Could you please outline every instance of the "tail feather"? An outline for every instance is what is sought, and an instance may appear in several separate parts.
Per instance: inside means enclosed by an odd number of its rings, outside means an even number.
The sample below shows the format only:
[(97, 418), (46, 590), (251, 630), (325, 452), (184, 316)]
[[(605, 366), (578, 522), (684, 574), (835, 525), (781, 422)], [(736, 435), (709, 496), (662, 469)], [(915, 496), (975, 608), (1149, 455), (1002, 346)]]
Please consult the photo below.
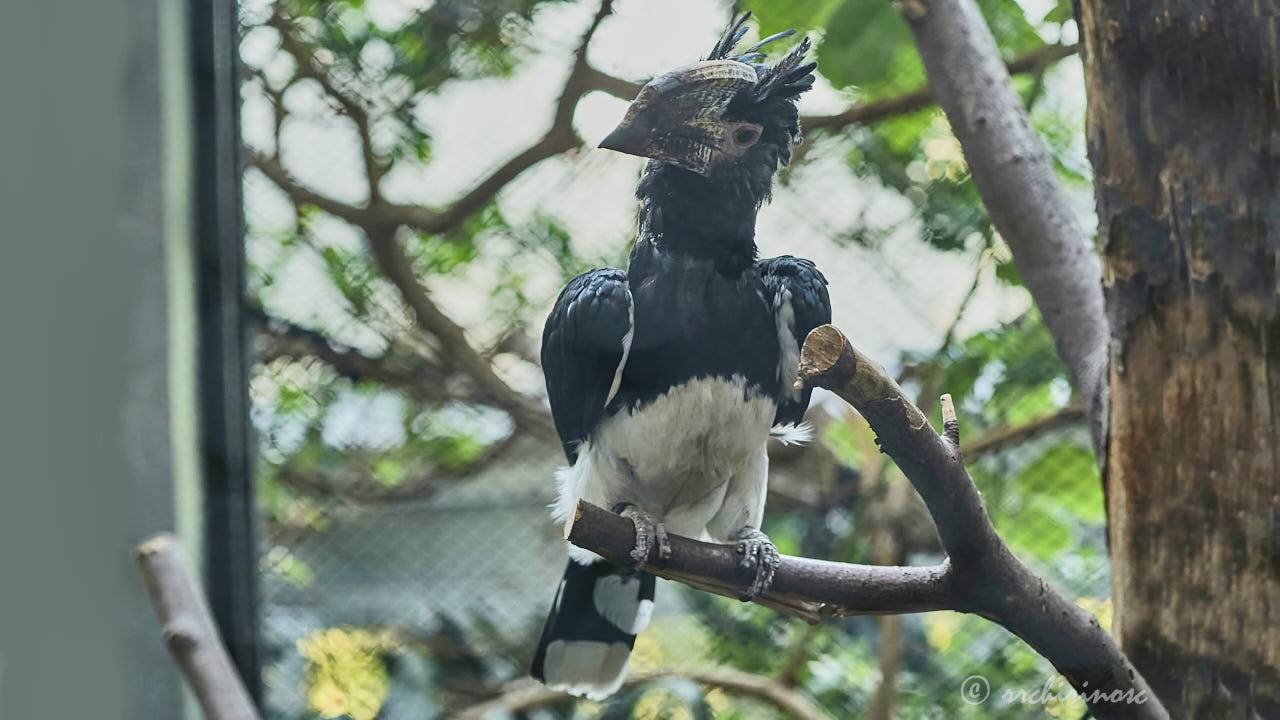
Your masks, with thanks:
[(602, 561), (586, 565), (569, 561), (534, 656), (531, 675), (551, 688), (594, 699), (602, 699), (616, 692), (624, 679), (628, 660), (637, 634), (646, 626), (652, 613), (655, 581), (652, 575), (632, 573)]

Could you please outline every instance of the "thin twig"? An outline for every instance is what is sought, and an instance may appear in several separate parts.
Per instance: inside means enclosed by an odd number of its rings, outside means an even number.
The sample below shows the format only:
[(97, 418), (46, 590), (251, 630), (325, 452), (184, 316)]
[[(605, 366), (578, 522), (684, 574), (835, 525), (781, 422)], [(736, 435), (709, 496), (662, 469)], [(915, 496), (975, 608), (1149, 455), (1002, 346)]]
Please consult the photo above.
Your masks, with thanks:
[(943, 421), (944, 432), (944, 436), (958, 451), (960, 444), (959, 423), (953, 399), (950, 394), (943, 394), (940, 398), (940, 402)]

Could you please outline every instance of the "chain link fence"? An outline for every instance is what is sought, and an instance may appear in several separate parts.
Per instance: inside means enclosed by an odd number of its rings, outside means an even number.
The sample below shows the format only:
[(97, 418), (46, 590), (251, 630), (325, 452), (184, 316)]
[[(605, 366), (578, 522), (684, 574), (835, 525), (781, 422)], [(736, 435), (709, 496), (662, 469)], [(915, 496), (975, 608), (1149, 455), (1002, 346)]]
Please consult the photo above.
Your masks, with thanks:
[[(1047, 662), (1001, 628), (975, 616), (947, 613), (849, 620), (813, 627), (766, 610), (661, 581), (656, 618), (637, 641), (629, 684), (606, 704), (544, 695), (524, 677), (566, 557), (561, 531), (547, 516), (562, 451), (550, 433), (536, 359), (541, 323), (563, 281), (584, 268), (625, 263), (639, 163), (589, 148), (625, 108), (626, 81), (581, 93), (564, 139), (546, 128), (574, 62), (613, 77), (642, 77), (665, 69), (666, 56), (692, 59), (728, 13), (720, 2), (659, 3), (650, 11), (621, 0), (587, 54), (574, 51), (593, 32), (597, 3), (523, 2), (295, 2), (243, 3), (246, 242), (257, 358), (250, 392), (259, 439), (264, 710), (274, 720), (325, 718), (400, 720), (459, 716), (483, 703), (506, 703), (500, 718), (782, 718), (797, 712), (748, 687), (793, 694), (831, 718), (1080, 718), (1084, 712)], [(1101, 488), (1082, 415), (1053, 346), (975, 197), (957, 145), (937, 111), (925, 109), (871, 126), (840, 127), (814, 135), (759, 219), (761, 253), (811, 256), (830, 280), (837, 324), (868, 354), (885, 364), (938, 424), (937, 395), (949, 391), (960, 409), (965, 456), (998, 530), (1020, 558), (1067, 595), (1109, 623), (1108, 572)], [(765, 529), (786, 554), (874, 564), (928, 564), (942, 559), (928, 513), (861, 420), (837, 399), (819, 392), (810, 413), (818, 438), (806, 448), (774, 447)], [(1071, 89), (1042, 70), (1032, 115), (1066, 170), (1088, 170), (1070, 125)], [(629, 60), (628, 30), (657, 33), (648, 14), (688, 17), (643, 61)], [(850, 98), (821, 86), (801, 110), (816, 117), (839, 110)], [(513, 168), (525, 148), (539, 157)], [(1087, 208), (1087, 181), (1074, 187)]]

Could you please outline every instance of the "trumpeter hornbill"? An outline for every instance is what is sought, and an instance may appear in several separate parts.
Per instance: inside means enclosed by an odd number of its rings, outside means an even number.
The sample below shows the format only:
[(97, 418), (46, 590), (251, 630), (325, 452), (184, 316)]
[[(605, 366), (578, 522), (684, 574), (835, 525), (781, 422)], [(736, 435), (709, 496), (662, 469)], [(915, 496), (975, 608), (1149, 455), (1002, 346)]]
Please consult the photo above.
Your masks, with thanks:
[(785, 256), (758, 261), (754, 238), (757, 210), (770, 198), (773, 175), (801, 139), (795, 100), (813, 84), (815, 63), (802, 64), (810, 45), (806, 38), (774, 66), (762, 65), (760, 47), (795, 32), (778, 33), (735, 55), (733, 50), (746, 31), (747, 13), (731, 25), (707, 58), (649, 81), (600, 147), (649, 158), (636, 193), (641, 204), (639, 230), (627, 271), (600, 269), (575, 277), (561, 293), (545, 326), (541, 356), (554, 421), (570, 466), (559, 471), (555, 519), (563, 523), (579, 498), (620, 512), (637, 526), (632, 568), (618, 567), (574, 546), (535, 655), (531, 674), (551, 687), (594, 698), (609, 696), (620, 686), (635, 636), (647, 623), (653, 607), (654, 577), (633, 571), (656, 542), (661, 556), (670, 555), (666, 532), (737, 544), (745, 567), (755, 572), (744, 601), (768, 589), (779, 554), (760, 529), (767, 484), (769, 435), (804, 434), (799, 424), (811, 397), (809, 391), (794, 391), (800, 346), (810, 330), (831, 320), (826, 281), (810, 261)]

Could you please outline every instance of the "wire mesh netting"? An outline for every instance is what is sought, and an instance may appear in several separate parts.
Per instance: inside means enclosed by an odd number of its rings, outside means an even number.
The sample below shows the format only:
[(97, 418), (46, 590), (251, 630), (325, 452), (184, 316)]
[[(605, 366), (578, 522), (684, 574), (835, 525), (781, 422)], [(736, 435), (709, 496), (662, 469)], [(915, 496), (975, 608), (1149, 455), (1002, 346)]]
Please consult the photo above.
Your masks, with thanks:
[[(638, 159), (590, 149), (624, 112), (635, 82), (702, 56), (731, 12), (724, 3), (620, 0), (606, 16), (598, 3), (526, 0), (279, 0), (243, 3), (245, 207), (256, 359), (251, 391), (260, 443), (261, 619), (266, 714), (271, 718), (433, 719), (496, 706), (492, 717), (769, 718), (812, 712), (840, 718), (1081, 717), (1049, 664), (1003, 629), (978, 617), (951, 613), (853, 619), (812, 627), (761, 608), (660, 581), (656, 618), (638, 640), (627, 685), (608, 703), (581, 701), (542, 692), (525, 675), (567, 555), (547, 510), (563, 455), (551, 429), (537, 357), (542, 321), (563, 282), (585, 268), (624, 265), (634, 227)], [(925, 82), (896, 14), (880, 18), (851, 0), (818, 10), (763, 8), (763, 19), (815, 32), (823, 79), (800, 107), (815, 129), (758, 220), (760, 253), (810, 256), (829, 278), (836, 322), (865, 353), (884, 363), (938, 425), (937, 395), (950, 392), (959, 407), (965, 456), (997, 528), (1018, 556), (1070, 598), (1110, 622), (1102, 492), (1077, 397), (1003, 245), (984, 214), (956, 142), (937, 109), (911, 107), (867, 125), (833, 120), (850, 105), (903, 96)], [(810, 412), (817, 439), (806, 447), (773, 447), (765, 530), (785, 554), (873, 564), (930, 564), (942, 559), (928, 512), (856, 414), (836, 398), (818, 393)], [(1084, 216), (1090, 195), (1079, 130), (1082, 104), (1078, 70), (1065, 61), (1014, 79)], [(1070, 20), (1028, 2), (988, 17), (1003, 50), (1014, 55), (1069, 38)], [(883, 36), (874, 57), (842, 51), (854, 27)]]

